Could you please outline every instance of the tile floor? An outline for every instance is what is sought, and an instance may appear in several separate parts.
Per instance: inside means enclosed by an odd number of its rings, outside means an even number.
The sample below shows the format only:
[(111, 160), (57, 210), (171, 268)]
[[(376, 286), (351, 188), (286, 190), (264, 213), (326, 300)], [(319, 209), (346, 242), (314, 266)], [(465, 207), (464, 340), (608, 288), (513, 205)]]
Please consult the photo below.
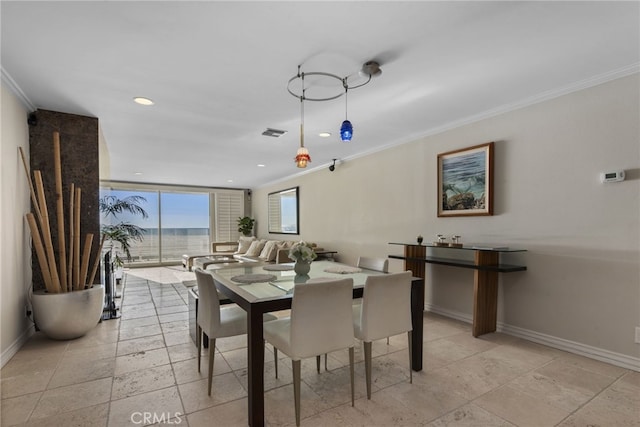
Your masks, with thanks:
[[(384, 340), (374, 344), (373, 395), (369, 402), (366, 398), (361, 347), (356, 349), (356, 407), (350, 407), (347, 352), (329, 354), (329, 370), (316, 374), (314, 359), (303, 363), (302, 426), (640, 426), (640, 373), (628, 370), (500, 334), (489, 334), (477, 339), (471, 338), (469, 325), (432, 314), (425, 314), (424, 370), (413, 375), (413, 384), (409, 384), (406, 335), (393, 337), (388, 346)], [(120, 319), (104, 321), (85, 337), (67, 342), (51, 341), (36, 333), (1, 370), (1, 426), (106, 426), (110, 427), (171, 424), (183, 426), (246, 426), (246, 336), (218, 340), (212, 396), (207, 397), (206, 356), (203, 360), (203, 372), (197, 373), (195, 347), (188, 333), (187, 290), (169, 268), (159, 268), (126, 274)], [(265, 366), (265, 394), (266, 418), (269, 426), (294, 425), (290, 361), (285, 358), (279, 360), (280, 379), (274, 379), (272, 352), (268, 351)]]

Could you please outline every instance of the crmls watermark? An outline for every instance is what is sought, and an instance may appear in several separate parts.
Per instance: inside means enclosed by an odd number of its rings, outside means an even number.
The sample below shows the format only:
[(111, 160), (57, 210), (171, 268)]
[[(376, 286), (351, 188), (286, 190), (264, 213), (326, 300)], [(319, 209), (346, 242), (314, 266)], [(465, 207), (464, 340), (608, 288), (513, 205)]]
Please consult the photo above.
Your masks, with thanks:
[(153, 412), (135, 412), (131, 414), (130, 419), (133, 424), (141, 425), (158, 424), (174, 424), (176, 425), (181, 424), (183, 414), (179, 412), (172, 413), (168, 412), (159, 413)]

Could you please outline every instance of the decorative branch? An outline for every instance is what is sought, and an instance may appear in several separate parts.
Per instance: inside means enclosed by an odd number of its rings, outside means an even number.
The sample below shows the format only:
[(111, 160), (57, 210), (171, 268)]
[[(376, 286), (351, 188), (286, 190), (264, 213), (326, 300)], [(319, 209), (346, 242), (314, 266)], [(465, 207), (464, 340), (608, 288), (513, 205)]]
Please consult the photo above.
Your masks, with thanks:
[(48, 210), (46, 204), (46, 200), (41, 172), (37, 169), (34, 174), (39, 203), (41, 209), (42, 221), (40, 225), (42, 230), (43, 238), (47, 256), (47, 261), (51, 278), (52, 288), (54, 292), (59, 293), (61, 289), (56, 265), (55, 254), (53, 248), (48, 214)]
[(75, 240), (74, 247), (75, 245), (74, 256), (74, 277), (73, 286), (77, 289), (80, 283), (80, 253), (81, 249), (80, 238), (80, 218), (81, 196), (81, 189), (76, 187), (75, 195), (75, 199), (74, 206), (75, 210), (74, 217), (74, 228)]
[(62, 189), (61, 159), (60, 152), (60, 136), (58, 131), (54, 131), (53, 136), (54, 163), (55, 181), (56, 212), (58, 231), (58, 248), (60, 263), (60, 277), (61, 287), (64, 289), (67, 283), (66, 247), (66, 242), (64, 218), (63, 196)]
[(75, 230), (74, 223), (75, 225), (74, 215), (75, 183), (71, 183), (70, 193), (69, 212), (69, 243), (68, 266), (68, 274), (67, 289), (69, 292), (73, 291), (73, 261), (75, 256), (74, 253), (78, 250), (75, 246)]
[(85, 288), (88, 271), (89, 262), (91, 247), (93, 239), (93, 234), (91, 233), (86, 234), (84, 249), (82, 256), (82, 260), (80, 274), (80, 279), (78, 282), (77, 289), (80, 290)]
[(106, 234), (103, 234), (97, 251), (98, 255), (95, 259), (90, 278), (88, 282), (87, 283), (89, 286), (93, 284), (97, 271), (100, 261), (103, 246), (106, 238)]
[(47, 291), (52, 292), (56, 291), (53, 287), (49, 270), (47, 259), (38, 228), (34, 215), (31, 213), (27, 213), (26, 217), (32, 236), (33, 243), (35, 248), (38, 261), (40, 266)]
[(32, 203), (37, 216), (39, 221), (42, 222), (42, 218), (41, 213), (38, 202), (33, 185), (30, 174), (22, 147), (19, 147), (19, 151), (22, 161), (27, 180), (29, 184), (30, 191)]
[(70, 189), (68, 218), (69, 230), (69, 245), (67, 254), (65, 229), (64, 202), (62, 190), (62, 167), (60, 153), (60, 132), (54, 131), (53, 138), (56, 208), (58, 236), (58, 248), (60, 260), (59, 268), (60, 276), (58, 274), (58, 267), (51, 234), (51, 227), (41, 171), (37, 170), (33, 171), (34, 178), (32, 182), (22, 147), (19, 149), (24, 169), (28, 180), (34, 213), (29, 213), (25, 215), (32, 237), (34, 247), (47, 291), (51, 293), (67, 292), (84, 289), (85, 285), (92, 287), (100, 261), (100, 255), (106, 236), (102, 236), (99, 249), (91, 273), (90, 280), (86, 281), (91, 263), (91, 251), (93, 240), (93, 234), (87, 233), (83, 249), (80, 244), (81, 194), (81, 189), (72, 183)]

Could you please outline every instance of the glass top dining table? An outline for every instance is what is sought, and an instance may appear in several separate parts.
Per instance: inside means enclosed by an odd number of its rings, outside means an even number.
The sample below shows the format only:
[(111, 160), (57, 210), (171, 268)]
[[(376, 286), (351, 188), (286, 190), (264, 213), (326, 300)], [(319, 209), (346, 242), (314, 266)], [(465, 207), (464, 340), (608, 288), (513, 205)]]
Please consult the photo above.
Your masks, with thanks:
[[(293, 271), (293, 263), (282, 264), (246, 263), (241, 265), (205, 271), (213, 276), (216, 289), (247, 312), (248, 386), (248, 424), (255, 427), (264, 425), (264, 362), (263, 313), (290, 309), (295, 284), (318, 278), (352, 278), (354, 283), (353, 296), (358, 299), (362, 294), (367, 276), (386, 274), (378, 271), (357, 268), (333, 261), (316, 261), (311, 263), (311, 268), (308, 275), (300, 276)], [(424, 291), (424, 279), (415, 276), (412, 281), (411, 302), (413, 330), (412, 335), (412, 362), (413, 370), (422, 371)]]

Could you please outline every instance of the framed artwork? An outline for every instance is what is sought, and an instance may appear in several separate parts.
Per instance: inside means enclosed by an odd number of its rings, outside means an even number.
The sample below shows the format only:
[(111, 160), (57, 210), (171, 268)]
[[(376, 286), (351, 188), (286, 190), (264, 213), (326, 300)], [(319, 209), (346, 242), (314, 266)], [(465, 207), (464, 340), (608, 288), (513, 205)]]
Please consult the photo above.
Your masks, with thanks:
[(439, 154), (437, 159), (438, 187), (438, 217), (461, 216), (480, 216), (493, 215), (493, 156), (494, 142), (488, 143)]

